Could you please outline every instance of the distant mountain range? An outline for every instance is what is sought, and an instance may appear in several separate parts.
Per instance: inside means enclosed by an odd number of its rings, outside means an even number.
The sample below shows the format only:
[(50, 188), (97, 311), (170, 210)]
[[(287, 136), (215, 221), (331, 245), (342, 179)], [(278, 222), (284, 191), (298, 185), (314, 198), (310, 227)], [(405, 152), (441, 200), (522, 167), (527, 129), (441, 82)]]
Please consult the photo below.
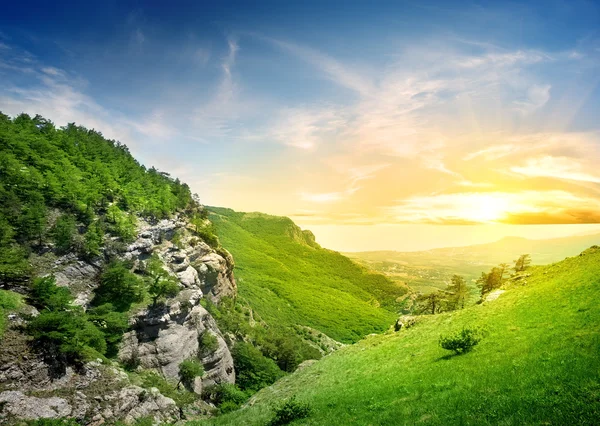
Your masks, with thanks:
[(527, 253), (531, 255), (533, 264), (549, 264), (577, 254), (594, 245), (600, 245), (600, 234), (595, 234), (540, 240), (534, 240), (518, 237), (507, 237), (495, 242), (491, 243), (460, 247), (441, 248), (424, 251), (408, 252), (386, 251), (375, 251), (351, 253), (345, 253), (345, 255), (374, 270), (386, 274), (397, 282), (405, 283), (417, 291), (426, 292), (445, 287), (452, 274), (464, 275), (469, 281), (475, 278), (482, 272), (489, 270), (492, 266), (505, 262), (510, 264), (521, 254)]

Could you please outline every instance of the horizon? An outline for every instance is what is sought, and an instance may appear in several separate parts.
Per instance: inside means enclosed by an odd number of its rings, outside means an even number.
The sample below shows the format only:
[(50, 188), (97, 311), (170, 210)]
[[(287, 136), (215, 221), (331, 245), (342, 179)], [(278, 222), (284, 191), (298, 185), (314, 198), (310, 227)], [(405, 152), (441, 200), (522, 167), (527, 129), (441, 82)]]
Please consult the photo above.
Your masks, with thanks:
[(289, 4), (268, 1), (251, 7), (243, 2), (205, 3), (180, 2), (178, 6), (117, 1), (98, 4), (72, 4), (63, 11), (46, 2), (7, 5), (0, 19), (0, 112), (14, 116), (22, 112), (42, 115), (61, 126), (73, 121), (126, 144), (141, 163), (161, 169), (189, 184), (204, 204), (289, 217), (304, 229), (311, 229), (322, 246), (341, 251), (388, 250), (409, 251), (487, 243), (512, 235), (533, 239), (555, 238), (600, 229), (600, 177), (596, 164), (600, 154), (600, 36), (600, 4), (585, 1), (563, 2), (383, 2), (373, 6), (337, 2)]

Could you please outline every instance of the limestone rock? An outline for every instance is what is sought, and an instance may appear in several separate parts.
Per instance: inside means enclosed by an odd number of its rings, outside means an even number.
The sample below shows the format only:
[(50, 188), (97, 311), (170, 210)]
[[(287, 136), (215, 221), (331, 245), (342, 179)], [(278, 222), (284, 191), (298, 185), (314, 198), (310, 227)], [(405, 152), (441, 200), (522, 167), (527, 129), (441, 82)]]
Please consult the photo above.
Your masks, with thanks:
[(71, 415), (72, 409), (66, 400), (62, 398), (54, 397), (46, 398), (30, 397), (19, 391), (5, 391), (0, 394), (0, 407), (2, 407), (0, 414), (2, 417), (11, 416), (19, 419), (30, 420), (41, 418), (55, 419)]
[(136, 419), (144, 417), (152, 417), (156, 422), (171, 421), (179, 418), (179, 410), (173, 400), (164, 396), (155, 387), (147, 390), (137, 386), (128, 386), (117, 393), (109, 396), (109, 400), (113, 400), (115, 403), (114, 410), (112, 410), (112, 416), (121, 419), (128, 424), (134, 423)]
[(218, 345), (217, 350), (201, 358), (206, 372), (203, 378), (203, 385), (226, 382), (232, 384), (235, 380), (235, 376), (231, 354), (214, 320), (204, 308), (197, 304), (201, 295), (201, 290), (183, 290), (177, 298), (171, 300), (163, 306), (151, 307), (138, 313), (134, 319), (135, 323), (134, 330), (125, 334), (118, 357), (123, 362), (147, 368), (158, 369), (166, 377), (174, 381), (178, 380), (179, 364), (184, 360), (198, 356), (199, 338), (203, 332), (208, 331), (217, 337)]

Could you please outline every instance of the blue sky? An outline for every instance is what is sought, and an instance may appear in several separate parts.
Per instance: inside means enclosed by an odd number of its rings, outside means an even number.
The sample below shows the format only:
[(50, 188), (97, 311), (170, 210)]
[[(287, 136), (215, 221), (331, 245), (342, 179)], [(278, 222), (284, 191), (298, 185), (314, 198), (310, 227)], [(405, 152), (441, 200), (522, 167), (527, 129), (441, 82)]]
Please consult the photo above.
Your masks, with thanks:
[(188, 182), (206, 203), (291, 216), (300, 223), (318, 230), (331, 245), (343, 249), (349, 242), (330, 226), (411, 225), (567, 224), (600, 222), (600, 135), (600, 3), (589, 1), (499, 2), (404, 1), (380, 2), (166, 2), (110, 1), (106, 2), (37, 2), (5, 4), (0, 19), (0, 110), (8, 114), (39, 113), (62, 125), (74, 121), (126, 143), (141, 162), (166, 170)]

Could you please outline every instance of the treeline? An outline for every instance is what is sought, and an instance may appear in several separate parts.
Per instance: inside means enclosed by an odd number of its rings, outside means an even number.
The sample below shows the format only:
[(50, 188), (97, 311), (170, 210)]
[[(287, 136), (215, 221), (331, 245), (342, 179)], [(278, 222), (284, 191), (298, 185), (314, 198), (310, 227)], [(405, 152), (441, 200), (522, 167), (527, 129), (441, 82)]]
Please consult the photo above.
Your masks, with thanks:
[(12, 119), (0, 112), (0, 282), (26, 279), (29, 272), (27, 258), (30, 250), (51, 241), (58, 252), (65, 252), (75, 247), (82, 255), (97, 256), (105, 232), (125, 240), (133, 238), (135, 231), (135, 215), (140, 214), (148, 217), (163, 218), (192, 204), (192, 196), (187, 185), (153, 168), (147, 169), (134, 159), (125, 145), (103, 137), (101, 133), (73, 124), (58, 128), (51, 122), (38, 115), (33, 118), (24, 113)]
[[(459, 275), (453, 275), (450, 283), (446, 289), (427, 294), (419, 295), (416, 300), (416, 304), (415, 313), (422, 314), (435, 314), (464, 308), (469, 298), (469, 288), (465, 279)], [(482, 272), (480, 277), (477, 279), (476, 284), (479, 289), (482, 302), (487, 294), (501, 287), (508, 277), (512, 277), (517, 276), (525, 271), (531, 265), (531, 256), (528, 254), (523, 254), (516, 259), (512, 268), (508, 263), (503, 263), (493, 268), (488, 272)]]

